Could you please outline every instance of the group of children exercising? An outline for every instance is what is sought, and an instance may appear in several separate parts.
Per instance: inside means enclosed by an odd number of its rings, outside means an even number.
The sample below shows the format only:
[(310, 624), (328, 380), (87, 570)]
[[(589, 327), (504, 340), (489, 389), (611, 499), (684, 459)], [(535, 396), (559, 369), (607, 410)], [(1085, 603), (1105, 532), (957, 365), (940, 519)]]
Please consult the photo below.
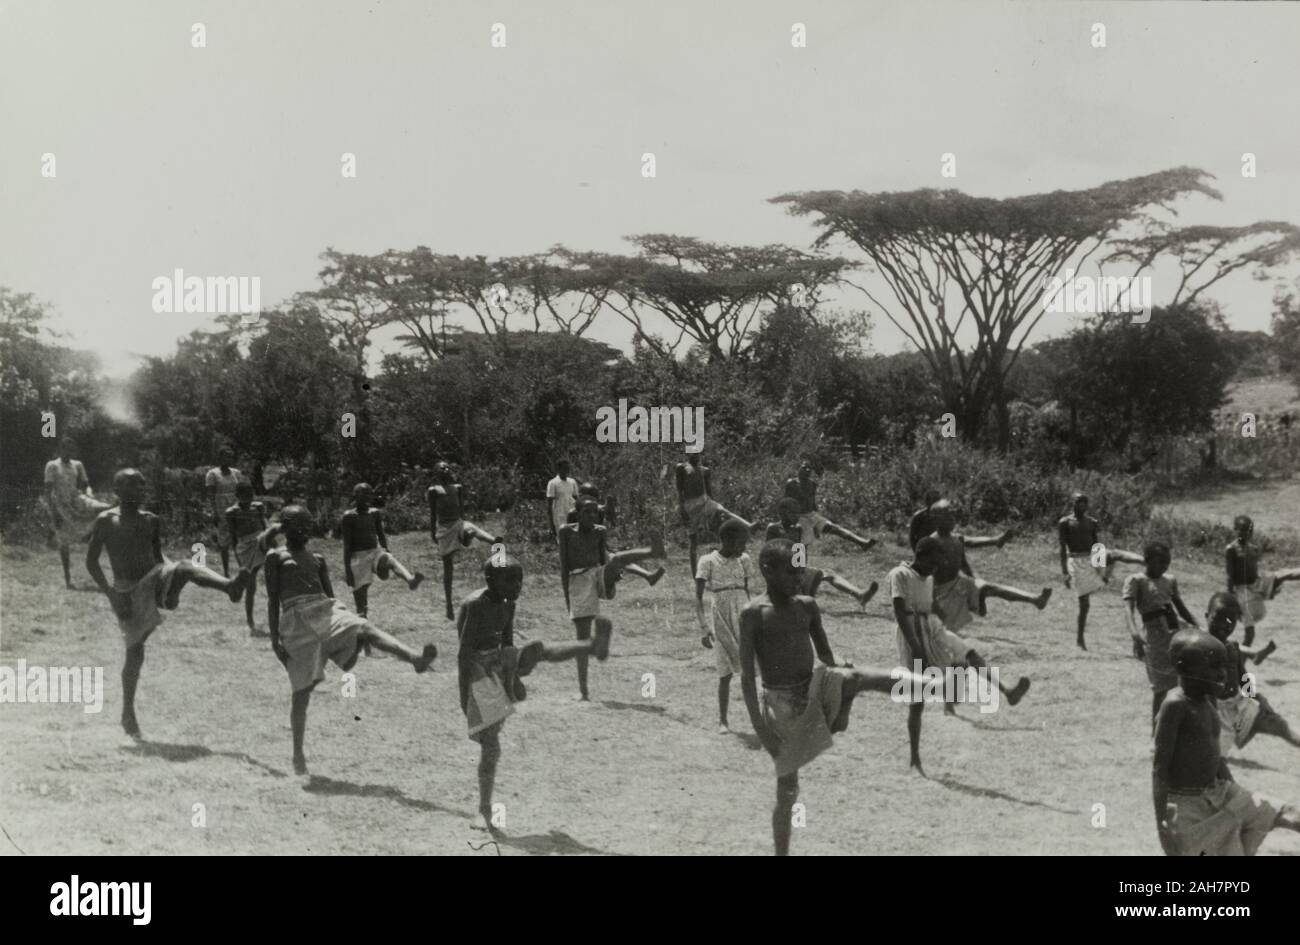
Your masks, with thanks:
[[(974, 577), (965, 549), (1004, 545), (1013, 533), (981, 538), (959, 534), (953, 505), (935, 494), (911, 517), (912, 560), (901, 562), (887, 574), (900, 665), (893, 668), (858, 668), (834, 659), (815, 595), (826, 584), (865, 608), (879, 585), (857, 586), (835, 571), (808, 566), (807, 541), (830, 534), (865, 550), (877, 543), (828, 519), (817, 509), (817, 481), (808, 462), (786, 484), (773, 523), (748, 522), (713, 499), (711, 473), (699, 454), (687, 454), (675, 475), (679, 514), (687, 530), (701, 644), (714, 652), (718, 675), (719, 732), (727, 734), (731, 678), (739, 672), (743, 699), (754, 733), (774, 760), (777, 792), (772, 822), (776, 853), (788, 854), (799, 770), (828, 748), (834, 734), (846, 730), (853, 698), (864, 692), (919, 692), (922, 668), (982, 670), (986, 662), (960, 633), (994, 598), (1045, 609), (1052, 590), (1035, 593)], [(1077, 646), (1084, 648), (1089, 596), (1109, 583), (1117, 561), (1143, 565), (1122, 583), (1129, 631), (1152, 685), (1155, 746), (1153, 793), (1161, 845), (1170, 854), (1254, 853), (1269, 828), (1300, 828), (1295, 809), (1246, 792), (1233, 783), (1222, 754), (1262, 733), (1300, 742), (1258, 691), (1246, 664), (1262, 662), (1276, 646), (1251, 649), (1256, 626), (1281, 584), (1300, 578), (1300, 569), (1262, 573), (1249, 518), (1236, 520), (1237, 538), (1226, 551), (1227, 587), (1211, 599), (1202, 633), (1169, 576), (1169, 547), (1153, 541), (1141, 555), (1105, 547), (1085, 496), (1077, 494), (1058, 528), (1062, 578), (1078, 599)], [(189, 582), (243, 601), (250, 634), (266, 636), (290, 679), (294, 770), (307, 772), (303, 743), (309, 699), (329, 660), (349, 671), (362, 652), (392, 655), (424, 674), (438, 655), (433, 643), (416, 650), (376, 627), (369, 619), (369, 585), (395, 574), (414, 592), (425, 578), (391, 554), (371, 486), (359, 483), (341, 523), (344, 577), (353, 595), (351, 610), (336, 598), (324, 557), (307, 549), (315, 521), (302, 505), (286, 505), (273, 523), (245, 483), (222, 521), (233, 544), (238, 571), (234, 577), (163, 556), (159, 518), (142, 508), (146, 482), (138, 470), (124, 469), (113, 478), (119, 504), (97, 515), (91, 535), (86, 568), (109, 600), (125, 639), (122, 727), (139, 737), (134, 698), (148, 638)], [(613, 627), (600, 610), (628, 572), (655, 586), (665, 570), (648, 571), (640, 562), (666, 557), (661, 535), (625, 552), (608, 547), (617, 507), (588, 483), (578, 484), (564, 461), (547, 487), (547, 512), (558, 553), (561, 587), (577, 641), (515, 643), (513, 622), (524, 570), (499, 537), (464, 519), (465, 495), (449, 464), (439, 463), (428, 496), (432, 539), (442, 560), (447, 618), (457, 622), (459, 697), (470, 737), (479, 743), (479, 827), (494, 832), (491, 803), (503, 724), (527, 691), (523, 680), (542, 662), (575, 662), (581, 700), (588, 700), (588, 661), (608, 659)], [(489, 547), (482, 586), (452, 608), (454, 557), (476, 540)], [(907, 697), (910, 766), (921, 775), (920, 740), (923, 700)], [(264, 571), (269, 629), (263, 635), (253, 617), (257, 571)], [(1009, 705), (1019, 704), (1031, 685), (1023, 676), (1012, 685), (996, 683)], [(756, 564), (745, 548), (756, 534), (765, 540)], [(110, 584), (99, 563), (106, 549), (114, 577)], [(1244, 646), (1228, 639), (1244, 619)]]

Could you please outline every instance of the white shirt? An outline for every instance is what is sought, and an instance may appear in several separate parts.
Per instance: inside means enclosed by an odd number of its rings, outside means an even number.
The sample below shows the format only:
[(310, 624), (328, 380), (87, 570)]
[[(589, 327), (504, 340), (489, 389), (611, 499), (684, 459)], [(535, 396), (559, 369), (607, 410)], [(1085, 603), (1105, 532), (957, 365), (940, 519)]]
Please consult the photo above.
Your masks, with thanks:
[(205, 487), (217, 486), (214, 502), (214, 507), (219, 511), (234, 503), (236, 495), (236, 487), (242, 480), (242, 476), (238, 468), (232, 466), (228, 475), (223, 475), (219, 466), (215, 466), (206, 472), (205, 481)]
[(44, 481), (46, 485), (53, 485), (55, 500), (63, 508), (69, 507), (82, 490), (78, 484), (88, 481), (81, 461), (73, 459), (66, 464), (57, 457), (46, 464), (44, 472)]
[(911, 567), (910, 563), (902, 562), (888, 573), (889, 591), (891, 600), (901, 598), (907, 610), (914, 614), (927, 614), (932, 612), (933, 584), (932, 576), (923, 577)]
[(758, 584), (759, 575), (749, 555), (743, 552), (738, 557), (730, 558), (723, 556), (720, 549), (715, 549), (698, 559), (696, 578), (706, 581), (706, 589), (712, 592), (728, 588), (742, 588), (753, 594), (760, 593), (764, 589)]
[(569, 513), (575, 508), (578, 491), (578, 482), (573, 478), (562, 479), (558, 475), (548, 482), (546, 492), (547, 499), (553, 499), (552, 512), (553, 523), (557, 529), (566, 523)]

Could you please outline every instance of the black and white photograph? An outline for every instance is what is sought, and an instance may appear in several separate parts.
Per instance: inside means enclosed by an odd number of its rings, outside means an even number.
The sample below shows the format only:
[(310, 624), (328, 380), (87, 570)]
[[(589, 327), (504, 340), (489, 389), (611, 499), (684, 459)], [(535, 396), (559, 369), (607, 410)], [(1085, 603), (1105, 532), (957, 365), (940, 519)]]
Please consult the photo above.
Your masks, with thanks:
[[(5, 0), (0, 3), (0, 853), (61, 858), (237, 856), (1295, 856), (1300, 848), (1300, 4), (1285, 2), (502, 0)], [(1212, 919), (1238, 930), (1272, 871), (1214, 873), (1206, 889), (1167, 867), (1108, 865), (1090, 897), (1099, 914)], [(146, 915), (145, 898), (69, 868), (32, 910), (49, 916)], [(1026, 865), (1021, 894), (1051, 880)]]

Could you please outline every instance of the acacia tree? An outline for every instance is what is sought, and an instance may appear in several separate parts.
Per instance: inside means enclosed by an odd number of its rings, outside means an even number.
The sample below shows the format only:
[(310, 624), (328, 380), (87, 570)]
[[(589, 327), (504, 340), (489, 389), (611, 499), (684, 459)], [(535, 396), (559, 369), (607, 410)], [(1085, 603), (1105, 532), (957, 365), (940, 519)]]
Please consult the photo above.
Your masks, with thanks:
[[(957, 416), (962, 437), (973, 440), (981, 434), (991, 407), (997, 415), (998, 446), (1005, 451), (1011, 439), (1005, 382), (1023, 347), (1044, 314), (1044, 286), (1069, 266), (1077, 270), (1124, 228), (1155, 224), (1150, 213), (1192, 193), (1221, 198), (1205, 181), (1210, 175), (1197, 169), (1182, 167), (1078, 191), (1062, 191), (1001, 199), (974, 197), (952, 189), (878, 193), (831, 191), (788, 193), (770, 199), (795, 215), (812, 215), (820, 232), (813, 245), (820, 249), (839, 237), (858, 245), (884, 283), (884, 292), (856, 284), (923, 355), (948, 409)], [(974, 347), (968, 350), (958, 333), (974, 330)]]
[[(818, 303), (822, 289), (852, 265), (848, 260), (811, 254), (786, 246), (731, 246), (667, 234), (647, 234), (627, 237), (640, 251), (635, 257), (593, 254), (580, 257), (591, 270), (593, 279), (601, 278), (613, 290), (604, 301), (635, 328), (639, 340), (662, 357), (671, 358), (686, 338), (702, 347), (711, 361), (735, 358), (749, 344), (757, 319), (765, 308), (792, 301), (807, 310)], [(671, 343), (653, 334), (643, 320), (646, 310), (660, 314), (678, 333)]]
[(1268, 270), (1285, 264), (1300, 255), (1300, 228), (1286, 222), (1263, 221), (1251, 225), (1232, 227), (1200, 225), (1182, 227), (1156, 226), (1144, 236), (1112, 241), (1115, 249), (1105, 260), (1138, 264), (1135, 275), (1150, 267), (1161, 256), (1174, 257), (1181, 270), (1181, 279), (1168, 306), (1193, 303), (1206, 289), (1238, 270), (1253, 268), (1257, 278), (1265, 278)]

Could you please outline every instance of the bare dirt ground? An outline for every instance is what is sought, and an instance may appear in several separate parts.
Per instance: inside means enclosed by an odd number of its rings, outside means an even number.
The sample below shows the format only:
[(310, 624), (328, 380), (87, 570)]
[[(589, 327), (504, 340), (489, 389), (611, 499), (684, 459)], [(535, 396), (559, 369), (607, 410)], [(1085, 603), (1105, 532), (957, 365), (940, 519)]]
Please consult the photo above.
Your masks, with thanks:
[[(506, 836), (495, 846), (472, 828), (478, 747), (467, 739), (454, 681), (455, 627), (442, 619), (438, 565), (427, 537), (409, 533), (393, 540), (393, 551), (435, 577), (415, 594), (393, 581), (371, 591), (371, 618), (413, 645), (433, 640), (441, 650), (436, 672), (422, 678), (392, 659), (359, 661), (355, 698), (343, 697), (336, 667), (314, 695), (306, 734), (310, 776), (291, 774), (288, 678), (265, 642), (247, 639), (241, 608), (193, 586), (150, 641), (137, 703), (145, 740), (135, 743), (121, 735), (120, 637), (108, 606), (76, 562), (77, 591), (63, 591), (55, 552), (7, 548), (0, 557), (0, 662), (104, 667), (105, 703), (98, 715), (74, 705), (0, 704), (0, 851), (48, 854), (427, 853), (452, 854), (764, 854), (770, 852), (771, 762), (757, 746), (735, 684), (729, 737), (716, 734), (715, 663), (699, 643), (685, 553), (672, 548), (668, 577), (654, 590), (629, 577), (606, 611), (615, 619), (614, 656), (592, 669), (592, 705), (578, 704), (572, 666), (542, 666), (529, 680), (529, 698), (505, 727), (497, 800), (506, 804)], [(1116, 582), (1093, 602), (1088, 654), (1074, 648), (1074, 599), (1061, 586), (1054, 548), (1046, 536), (971, 554), (982, 576), (1034, 589), (1048, 583), (1057, 589), (1046, 611), (996, 601), (971, 635), (1004, 677), (1028, 673), (1034, 685), (1023, 704), (987, 715), (965, 706), (955, 719), (927, 709), (922, 746), (929, 779), (908, 775), (904, 708), (880, 696), (859, 699), (847, 734), (800, 774), (807, 824), (794, 831), (795, 854), (1159, 854), (1150, 799), (1149, 692), (1141, 664), (1131, 658)], [(894, 629), (883, 593), (860, 615), (848, 599), (826, 589), (820, 597), (835, 653), (860, 665), (894, 665)], [(1262, 638), (1276, 637), (1281, 650), (1260, 669), (1263, 690), (1283, 716), (1300, 723), (1300, 592), (1289, 585), (1272, 607)], [(1234, 775), (1248, 788), (1300, 800), (1300, 751), (1262, 736), (1233, 758)], [(570, 636), (556, 574), (528, 574), (517, 626), (532, 639)], [(862, 582), (883, 577), (906, 552), (890, 538), (867, 554), (823, 542), (812, 555)], [(1190, 607), (1199, 614), (1220, 582), (1219, 567), (1186, 564), (1173, 564)], [(461, 555), (456, 595), (478, 587), (477, 557)], [(1263, 853), (1300, 854), (1300, 836), (1277, 833), (1266, 842)], [(342, 589), (339, 543), (316, 540)], [(1270, 526), (1261, 503), (1239, 494), (1229, 504), (1254, 512), (1262, 531)], [(207, 826), (194, 827), (196, 803), (203, 805)], [(643, 695), (653, 673), (654, 696)]]

